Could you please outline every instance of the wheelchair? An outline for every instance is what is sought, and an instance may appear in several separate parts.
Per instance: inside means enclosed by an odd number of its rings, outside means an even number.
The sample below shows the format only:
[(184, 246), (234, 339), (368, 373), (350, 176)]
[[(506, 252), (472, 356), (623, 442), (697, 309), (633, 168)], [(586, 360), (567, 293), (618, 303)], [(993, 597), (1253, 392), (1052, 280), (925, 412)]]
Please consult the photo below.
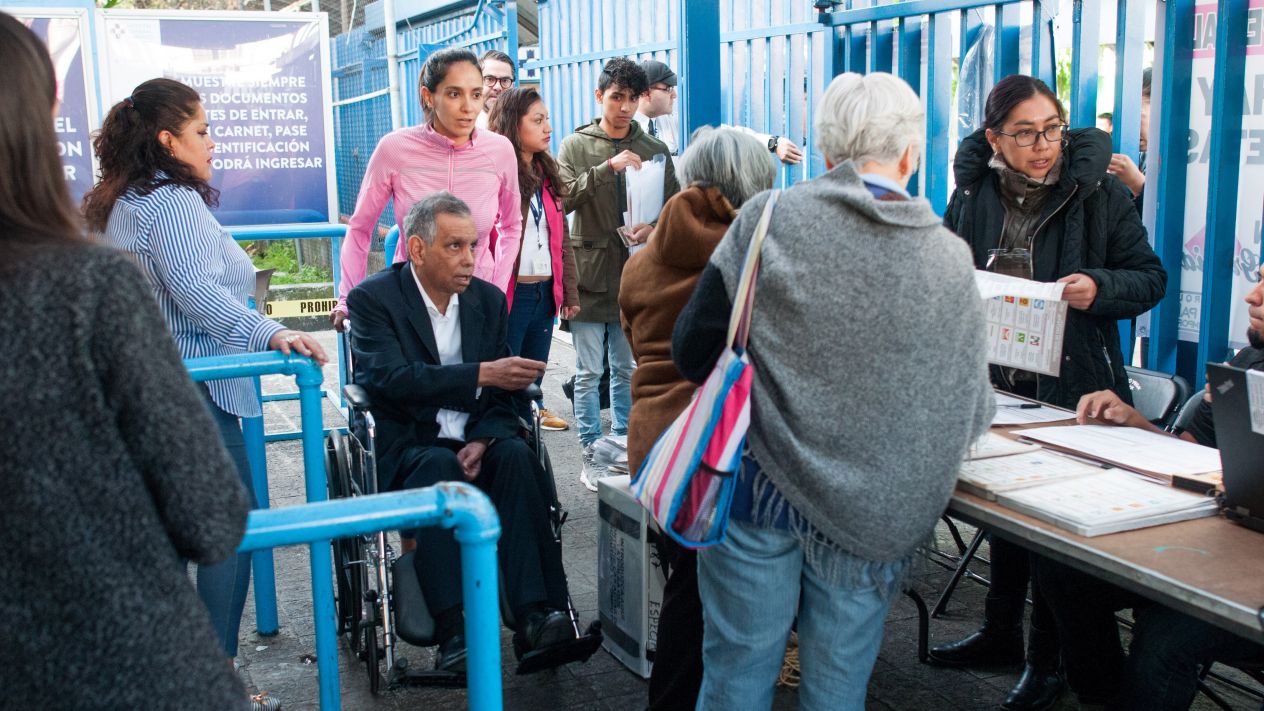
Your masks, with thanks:
[[(340, 636), (345, 636), (351, 652), (365, 664), (371, 692), (377, 695), (384, 686), (409, 685), (466, 687), (464, 671), (413, 669), (399, 650), (399, 639), (421, 648), (437, 645), (434, 620), (427, 608), (414, 567), (412, 551), (397, 551), (384, 532), (332, 541), (337, 623)], [(329, 498), (378, 494), (375, 430), (370, 398), (363, 388), (352, 383), (343, 388), (348, 414), (347, 432), (333, 431), (326, 437), (325, 450)], [(567, 663), (586, 661), (601, 646), (602, 636), (599, 620), (581, 631), (577, 614), (568, 592), (566, 609), (575, 639), (568, 642), (529, 652), (518, 634), (514, 634), (514, 649), (518, 662), (516, 674), (530, 674)], [(537, 481), (544, 501), (548, 502), (553, 545), (562, 546), (561, 531), (568, 515), (558, 500), (551, 461), (541, 436), (537, 385), (517, 395), (531, 399), (531, 418), (522, 421), (522, 435), (539, 462)], [(513, 628), (512, 613), (504, 602), (502, 577), (502, 621)], [(344, 338), (343, 361), (350, 364), (349, 338)]]

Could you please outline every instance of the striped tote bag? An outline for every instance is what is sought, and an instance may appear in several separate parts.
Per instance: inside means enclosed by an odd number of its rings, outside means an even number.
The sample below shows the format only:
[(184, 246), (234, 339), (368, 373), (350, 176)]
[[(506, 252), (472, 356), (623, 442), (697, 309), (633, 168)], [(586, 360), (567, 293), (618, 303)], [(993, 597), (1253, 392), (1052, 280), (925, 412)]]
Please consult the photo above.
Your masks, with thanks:
[(698, 549), (721, 543), (727, 526), (729, 510), (750, 418), (750, 401), (753, 373), (746, 351), (761, 249), (778, 193), (774, 191), (767, 201), (749, 245), (735, 297), (726, 341), (727, 345), (704, 384), (694, 394), (690, 404), (659, 437), (631, 481), (632, 491), (668, 535), (687, 548)]

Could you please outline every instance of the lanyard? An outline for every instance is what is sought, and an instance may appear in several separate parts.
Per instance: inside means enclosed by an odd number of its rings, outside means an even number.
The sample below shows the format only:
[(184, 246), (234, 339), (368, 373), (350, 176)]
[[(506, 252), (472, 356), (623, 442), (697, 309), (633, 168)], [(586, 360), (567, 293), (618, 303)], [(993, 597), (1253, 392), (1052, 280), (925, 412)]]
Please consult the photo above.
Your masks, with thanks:
[(540, 229), (540, 225), (541, 221), (544, 217), (543, 196), (543, 188), (541, 187), (529, 202), (530, 209), (536, 230), (537, 248), (543, 248)]

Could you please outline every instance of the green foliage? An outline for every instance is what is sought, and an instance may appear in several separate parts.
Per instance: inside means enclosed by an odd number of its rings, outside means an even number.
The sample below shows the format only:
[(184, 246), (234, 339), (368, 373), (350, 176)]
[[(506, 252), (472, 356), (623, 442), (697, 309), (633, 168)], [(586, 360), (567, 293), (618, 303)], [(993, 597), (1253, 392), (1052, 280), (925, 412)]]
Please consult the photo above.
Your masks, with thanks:
[(272, 276), (271, 283), (276, 284), (324, 283), (332, 283), (332, 274), (330, 270), (310, 265), (298, 265), (295, 243), (292, 239), (243, 243), (243, 247), (249, 253), (256, 268), (263, 269), (272, 268), (276, 270)]

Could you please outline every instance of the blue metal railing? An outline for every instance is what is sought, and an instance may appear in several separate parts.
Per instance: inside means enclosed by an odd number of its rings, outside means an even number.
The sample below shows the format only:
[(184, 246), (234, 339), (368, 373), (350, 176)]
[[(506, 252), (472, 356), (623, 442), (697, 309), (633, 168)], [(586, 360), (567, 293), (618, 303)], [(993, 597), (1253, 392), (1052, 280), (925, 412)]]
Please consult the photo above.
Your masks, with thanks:
[(490, 500), (480, 491), (466, 483), (447, 483), (435, 487), (294, 506), (273, 510), (257, 510), (250, 513), (247, 530), (239, 550), (256, 552), (287, 545), (309, 543), (312, 559), (313, 587), (321, 709), (341, 709), (335, 642), (336, 630), (331, 583), (330, 540), (388, 530), (435, 526), (453, 528), (461, 550), (463, 596), (468, 655), (467, 674), (469, 708), (475, 711), (495, 711), (502, 707), (496, 543), (500, 533), (498, 518)]
[[(285, 356), (275, 351), (238, 355), (188, 359), (185, 365), (191, 377), (197, 382), (275, 374), (295, 376), (299, 388), (298, 395), (303, 426), (302, 434), (307, 501), (324, 501), (327, 495), (324, 467), (321, 399), (323, 395), (320, 389), (323, 377), (319, 366), (309, 358), (295, 355)], [(252, 568), (255, 580), (256, 624), (260, 635), (276, 634), (278, 627), (274, 564), (271, 553), (266, 551), (252, 555)], [(262, 418), (243, 418), (243, 433), (251, 466), (252, 481), (260, 509), (269, 507), (267, 470)], [(329, 551), (327, 546), (324, 552), (324, 570), (330, 570)], [(312, 558), (313, 572), (319, 563), (315, 551)], [(324, 580), (332, 597), (331, 581)]]

